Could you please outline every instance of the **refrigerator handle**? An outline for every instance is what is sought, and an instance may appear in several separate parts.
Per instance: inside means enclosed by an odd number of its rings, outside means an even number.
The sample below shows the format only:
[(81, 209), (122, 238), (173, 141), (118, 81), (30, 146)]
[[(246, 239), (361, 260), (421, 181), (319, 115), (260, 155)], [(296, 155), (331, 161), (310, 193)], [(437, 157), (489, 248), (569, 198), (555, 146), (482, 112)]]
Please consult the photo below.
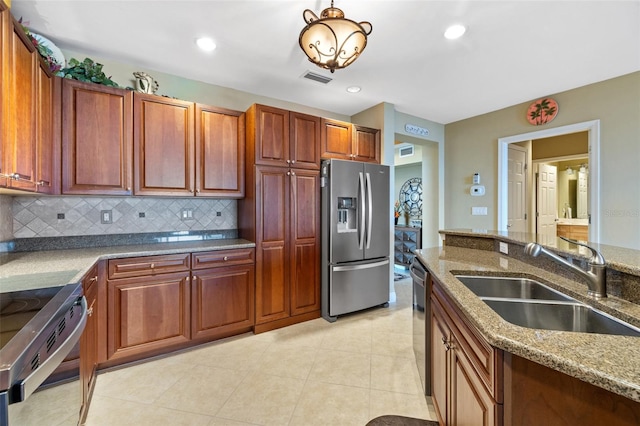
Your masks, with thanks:
[(365, 229), (365, 183), (363, 173), (359, 171), (359, 184), (360, 216), (360, 221), (358, 229), (358, 239), (359, 249), (364, 249)]
[(371, 182), (370, 173), (366, 173), (367, 202), (367, 213), (368, 211), (367, 226), (366, 249), (370, 249), (372, 229), (373, 227), (372, 220), (373, 214)]

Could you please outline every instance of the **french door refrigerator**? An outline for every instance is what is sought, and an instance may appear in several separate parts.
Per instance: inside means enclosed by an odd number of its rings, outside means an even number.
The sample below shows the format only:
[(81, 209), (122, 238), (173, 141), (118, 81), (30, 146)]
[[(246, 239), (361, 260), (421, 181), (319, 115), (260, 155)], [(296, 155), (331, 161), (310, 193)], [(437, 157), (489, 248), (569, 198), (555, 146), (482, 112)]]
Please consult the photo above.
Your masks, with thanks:
[(380, 305), (388, 306), (390, 274), (390, 173), (389, 166), (351, 161), (331, 159), (323, 161), (321, 169), (322, 247), (322, 317), (333, 323), (340, 315)]

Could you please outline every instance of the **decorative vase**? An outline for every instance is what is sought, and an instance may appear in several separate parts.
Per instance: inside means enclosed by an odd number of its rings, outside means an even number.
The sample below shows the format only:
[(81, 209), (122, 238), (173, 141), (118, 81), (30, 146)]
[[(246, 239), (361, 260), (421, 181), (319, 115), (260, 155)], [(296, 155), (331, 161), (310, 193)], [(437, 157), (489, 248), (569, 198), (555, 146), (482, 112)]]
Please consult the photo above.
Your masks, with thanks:
[(395, 226), (396, 225), (398, 225), (398, 220), (399, 218), (398, 217), (394, 217)]
[(410, 216), (409, 212), (405, 212), (404, 217), (405, 215), (405, 222), (406, 226), (410, 226)]

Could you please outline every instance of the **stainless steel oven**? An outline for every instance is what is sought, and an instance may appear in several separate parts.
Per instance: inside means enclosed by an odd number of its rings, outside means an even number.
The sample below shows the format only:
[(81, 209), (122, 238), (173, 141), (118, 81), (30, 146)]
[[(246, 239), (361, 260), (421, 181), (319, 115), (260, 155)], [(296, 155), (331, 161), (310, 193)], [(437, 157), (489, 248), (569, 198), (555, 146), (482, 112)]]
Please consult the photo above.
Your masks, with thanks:
[(81, 284), (77, 283), (64, 286), (4, 293), (0, 294), (0, 426), (9, 426), (9, 405), (25, 401), (59, 365), (79, 340), (86, 322), (87, 308)]
[(431, 337), (430, 327), (431, 317), (430, 304), (431, 288), (426, 267), (419, 261), (415, 255), (410, 266), (409, 271), (413, 281), (413, 347), (419, 373), (425, 395), (431, 395), (431, 373), (430, 369)]

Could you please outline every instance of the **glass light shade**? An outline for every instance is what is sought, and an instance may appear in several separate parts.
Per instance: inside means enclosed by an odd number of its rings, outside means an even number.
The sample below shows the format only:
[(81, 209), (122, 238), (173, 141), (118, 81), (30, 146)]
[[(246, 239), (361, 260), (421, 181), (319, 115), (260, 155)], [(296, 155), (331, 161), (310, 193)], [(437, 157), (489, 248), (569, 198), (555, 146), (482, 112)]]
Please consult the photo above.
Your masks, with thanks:
[(357, 22), (344, 18), (344, 13), (339, 9), (333, 7), (333, 0), (330, 7), (322, 11), (320, 19), (311, 11), (307, 9), (303, 13), (303, 17), (307, 24), (300, 33), (299, 42), (300, 46), (311, 62), (325, 69), (329, 69), (332, 73), (337, 69), (344, 68), (354, 62), (365, 49), (367, 42), (367, 36), (372, 32), (372, 25), (368, 22)]

